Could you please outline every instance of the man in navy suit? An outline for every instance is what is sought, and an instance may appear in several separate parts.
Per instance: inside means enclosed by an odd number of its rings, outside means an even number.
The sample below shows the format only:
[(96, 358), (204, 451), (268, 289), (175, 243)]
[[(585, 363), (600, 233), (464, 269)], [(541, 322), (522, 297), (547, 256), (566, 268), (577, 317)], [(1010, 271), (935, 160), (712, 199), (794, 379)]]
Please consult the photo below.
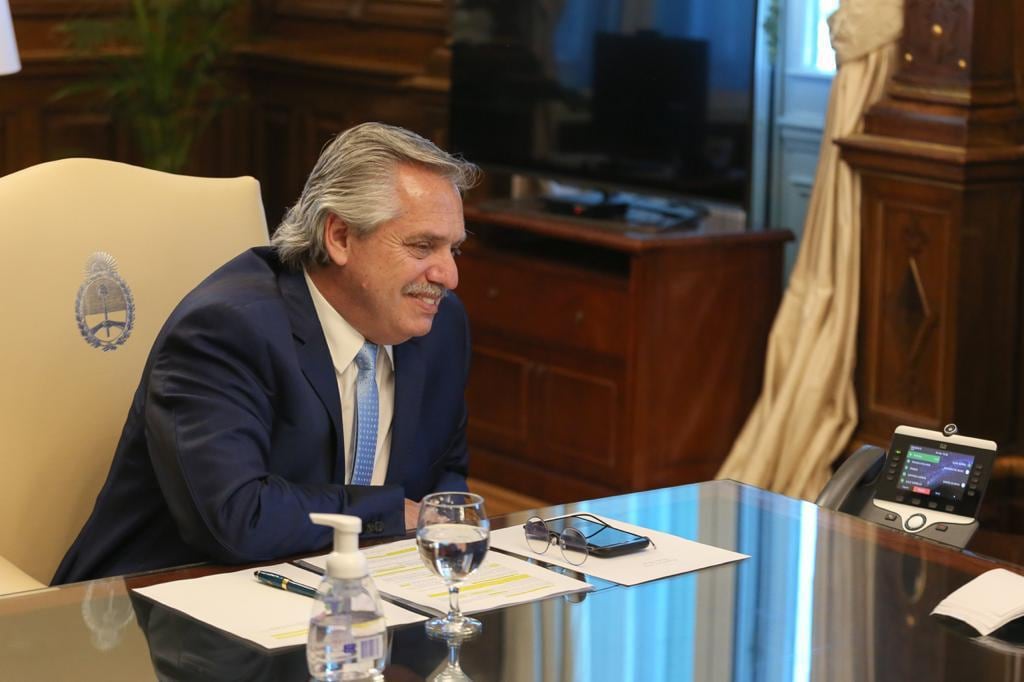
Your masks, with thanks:
[(460, 193), (474, 183), (478, 170), (407, 130), (370, 122), (345, 131), (324, 149), (299, 199), (275, 233), (271, 246), (249, 250), (221, 267), (182, 300), (154, 342), (108, 475), (89, 520), (59, 567), (54, 584), (204, 561), (231, 563), (264, 561), (321, 549), (330, 544), (329, 530), (310, 523), (309, 512), (340, 512), (362, 517), (366, 536), (400, 534), (415, 524), (419, 498), (435, 490), (466, 490), (465, 390), (470, 350), (466, 312), (451, 291), (459, 284), (454, 258), (465, 235)]

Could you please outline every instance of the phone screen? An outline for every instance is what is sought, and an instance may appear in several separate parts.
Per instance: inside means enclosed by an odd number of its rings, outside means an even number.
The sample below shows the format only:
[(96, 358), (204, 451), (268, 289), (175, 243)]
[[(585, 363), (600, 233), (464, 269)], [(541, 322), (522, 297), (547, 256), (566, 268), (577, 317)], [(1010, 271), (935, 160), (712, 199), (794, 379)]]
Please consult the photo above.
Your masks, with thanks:
[(567, 526), (572, 526), (582, 533), (591, 547), (608, 547), (636, 541), (643, 538), (635, 534), (616, 529), (579, 517), (569, 517), (547, 520), (548, 530), (557, 535)]

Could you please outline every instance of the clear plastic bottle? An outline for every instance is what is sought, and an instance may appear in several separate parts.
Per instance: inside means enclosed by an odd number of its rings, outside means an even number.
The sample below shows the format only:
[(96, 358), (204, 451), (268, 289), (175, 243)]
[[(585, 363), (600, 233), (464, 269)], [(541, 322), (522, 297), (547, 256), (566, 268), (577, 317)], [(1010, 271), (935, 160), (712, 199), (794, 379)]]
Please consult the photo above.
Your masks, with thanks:
[(314, 680), (326, 682), (382, 680), (387, 656), (387, 635), (382, 602), (367, 570), (365, 558), (358, 550), (358, 537), (362, 523), (358, 517), (330, 514), (310, 514), (313, 522), (334, 527), (335, 531), (334, 552), (328, 556), (326, 574), (318, 590), (310, 622), (307, 657), (309, 671)]

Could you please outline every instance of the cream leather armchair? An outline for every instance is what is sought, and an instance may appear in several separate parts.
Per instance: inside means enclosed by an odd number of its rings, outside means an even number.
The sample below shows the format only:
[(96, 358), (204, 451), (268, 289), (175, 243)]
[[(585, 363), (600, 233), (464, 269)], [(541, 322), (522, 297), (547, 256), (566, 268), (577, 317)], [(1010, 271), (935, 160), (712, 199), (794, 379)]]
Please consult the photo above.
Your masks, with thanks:
[(45, 588), (45, 584), (33, 578), (19, 569), (19, 568), (3, 557), (0, 557), (0, 596), (10, 593), (26, 591)]
[[(39, 582), (47, 583), (90, 512), (106, 474), (149, 349), (163, 322), (182, 296), (225, 261), (249, 247), (267, 243), (268, 236), (258, 182), (250, 177), (218, 179), (173, 175), (114, 162), (79, 158), (45, 163), (0, 178), (0, 234), (2, 238), (0, 277), (3, 322), (0, 340), (0, 458), (0, 554)], [(24, 586), (24, 582), (0, 580), (0, 593)]]

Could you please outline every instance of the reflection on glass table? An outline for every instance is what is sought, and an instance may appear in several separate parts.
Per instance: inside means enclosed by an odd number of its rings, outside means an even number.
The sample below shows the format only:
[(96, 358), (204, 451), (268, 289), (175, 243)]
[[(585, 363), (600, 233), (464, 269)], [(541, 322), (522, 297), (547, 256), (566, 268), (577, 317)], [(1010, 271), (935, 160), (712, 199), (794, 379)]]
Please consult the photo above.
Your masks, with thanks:
[[(957, 623), (928, 615), (937, 602), (976, 575), (1001, 564), (798, 501), (725, 481), (620, 496), (492, 519), (492, 527), (521, 526), (533, 513), (547, 517), (586, 511), (751, 555), (749, 560), (627, 588), (603, 585), (580, 602), (557, 598), (479, 614), (483, 634), (461, 646), (460, 666), (475, 682), (657, 680), (821, 681), (956, 680), (1024, 680), (1024, 650), (1010, 628), (983, 639)], [(171, 572), (112, 581), (101, 587), (87, 583), (0, 599), (0, 665), (4, 679), (203, 680), (308, 680), (303, 647), (268, 652), (130, 594), (127, 588), (183, 575)], [(419, 624), (392, 631), (386, 680), (423, 680), (443, 667), (449, 651), (443, 642), (429, 640)], [(110, 629), (118, 629), (128, 605), (136, 616), (113, 637), (96, 638), (82, 615), (90, 599)]]

